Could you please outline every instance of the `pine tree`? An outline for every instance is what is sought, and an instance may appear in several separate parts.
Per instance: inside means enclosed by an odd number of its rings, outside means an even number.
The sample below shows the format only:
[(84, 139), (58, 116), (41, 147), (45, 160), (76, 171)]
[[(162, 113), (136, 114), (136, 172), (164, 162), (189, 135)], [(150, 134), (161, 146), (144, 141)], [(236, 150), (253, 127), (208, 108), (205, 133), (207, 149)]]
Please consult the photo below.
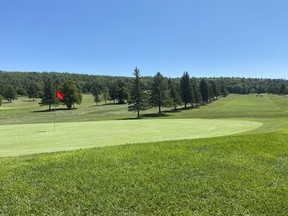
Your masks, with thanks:
[(158, 107), (158, 114), (161, 115), (161, 107), (165, 106), (169, 106), (171, 103), (169, 96), (168, 85), (167, 79), (162, 76), (160, 72), (158, 72), (153, 78), (153, 84), (152, 82), (151, 90), (150, 103), (152, 107)]
[(182, 101), (184, 104), (185, 108), (187, 108), (187, 104), (193, 102), (192, 87), (192, 86), (188, 72), (184, 72), (183, 76), (181, 77), (180, 84), (180, 88)]
[(179, 89), (179, 85), (178, 85), (171, 79), (168, 80), (168, 81), (170, 92), (170, 96), (173, 108), (175, 109), (173, 110), (176, 110), (178, 105), (181, 105), (182, 101), (181, 102), (181, 97), (179, 91), (180, 91)]
[(199, 88), (200, 90), (201, 95), (202, 99), (202, 104), (205, 105), (203, 104), (208, 103), (209, 99), (209, 86), (206, 80), (205, 79), (201, 79)]
[(144, 111), (144, 110), (148, 109), (147, 97), (145, 97), (145, 93), (143, 90), (143, 85), (141, 81), (140, 72), (138, 68), (136, 67), (134, 70), (133, 75), (135, 76), (135, 80), (134, 78), (132, 85), (130, 92), (130, 94), (128, 110), (129, 111), (137, 112), (137, 117), (139, 120), (140, 116), (140, 111)]
[[(223, 80), (221, 83), (220, 92), (220, 96), (221, 94), (224, 98), (225, 97), (229, 94), (225, 83), (224, 82)], [(255, 91), (256, 93), (256, 90)]]
[(55, 89), (52, 85), (51, 81), (50, 80), (46, 80), (44, 83), (44, 91), (42, 96), (41, 101), (39, 104), (42, 106), (48, 105), (49, 106), (49, 110), (51, 110), (51, 106), (56, 103), (55, 96)]
[(193, 101), (196, 105), (196, 106), (200, 105), (202, 99), (201, 96), (199, 88), (199, 82), (195, 79), (197, 78), (192, 78), (191, 81), (192, 85), (193, 97)]
[(101, 102), (100, 95), (98, 88), (95, 88), (93, 91), (94, 101), (98, 107), (98, 103), (100, 103)]

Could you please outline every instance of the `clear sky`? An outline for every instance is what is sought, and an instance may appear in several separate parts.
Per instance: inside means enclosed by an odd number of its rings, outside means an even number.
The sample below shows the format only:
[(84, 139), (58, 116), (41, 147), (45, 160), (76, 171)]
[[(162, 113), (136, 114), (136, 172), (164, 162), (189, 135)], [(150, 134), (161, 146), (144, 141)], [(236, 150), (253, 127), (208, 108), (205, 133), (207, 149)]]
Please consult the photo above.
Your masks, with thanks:
[(246, 77), (279, 78), (288, 79), (288, 0), (24, 0), (0, 0), (1, 17), (0, 22), (0, 70), (9, 71), (49, 71), (107, 75), (132, 76), (133, 69), (137, 66), (143, 76), (153, 76), (159, 71), (166, 77), (181, 77), (184, 71), (188, 71), (190, 76), (203, 77)]

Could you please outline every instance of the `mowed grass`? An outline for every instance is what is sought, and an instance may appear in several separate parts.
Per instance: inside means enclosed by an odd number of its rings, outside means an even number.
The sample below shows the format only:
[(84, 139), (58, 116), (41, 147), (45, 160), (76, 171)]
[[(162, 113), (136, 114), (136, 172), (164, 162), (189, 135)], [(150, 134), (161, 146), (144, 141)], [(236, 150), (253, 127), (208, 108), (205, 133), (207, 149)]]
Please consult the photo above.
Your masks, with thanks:
[[(37, 102), (18, 101), (19, 104), (4, 104), (0, 109), (0, 120), (2, 135), (0, 145), (4, 136), (7, 141), (17, 140), (16, 128), (20, 127), (17, 145), (24, 139), (23, 147), (31, 145), (29, 151), (38, 145), (45, 145), (45, 141), (31, 141), (46, 136), (48, 141), (55, 134), (54, 139), (58, 141), (58, 146), (67, 145), (61, 134), (69, 134), (67, 141), (73, 143), (76, 136), (82, 137), (79, 148), (93, 138), (97, 144), (96, 124), (106, 124), (105, 128), (118, 124), (112, 136), (118, 132), (117, 143), (121, 143), (120, 131), (129, 124), (138, 124), (151, 122), (151, 127), (155, 126), (154, 135), (159, 135), (158, 141), (149, 143), (149, 136), (134, 134), (135, 125), (121, 135), (127, 138), (145, 137), (144, 143), (121, 145), (54, 153), (47, 153), (0, 158), (0, 214), (7, 215), (287, 215), (288, 181), (288, 98), (272, 95), (263, 95), (263, 97), (231, 95), (206, 106), (195, 109), (172, 112), (167, 107), (162, 118), (152, 114), (157, 111), (153, 109), (145, 111), (142, 120), (123, 120), (133, 118), (135, 113), (127, 113), (127, 105), (106, 105), (95, 107), (90, 96), (85, 95), (83, 104), (71, 111), (59, 110), (52, 112), (36, 112), (45, 108), (40, 108)], [(165, 137), (171, 136), (178, 127), (167, 126), (169, 122), (173, 124), (178, 121), (187, 123), (188, 128), (182, 128), (186, 136), (200, 135), (202, 129), (210, 129), (206, 134), (221, 132), (221, 127), (234, 122), (234, 126), (226, 130), (241, 128), (241, 121), (247, 127), (255, 122), (264, 125), (241, 134), (218, 137), (178, 140), (162, 141), (161, 130)], [(76, 131), (79, 126), (86, 128), (93, 136), (83, 136), (84, 130), (78, 136)], [(53, 122), (54, 114), (57, 118), (55, 132)], [(173, 135), (184, 138), (179, 131)], [(192, 127), (193, 123), (199, 121), (196, 127)], [(64, 141), (56, 138), (60, 136)]]
[(288, 131), (281, 133), (274, 133), (262, 135), (251, 135), (176, 141), (169, 141), (144, 144), (127, 145), (75, 151), (63, 153), (43, 154), (0, 159), (0, 206), (0, 214), (7, 215), (287, 215), (288, 209), (287, 203), (288, 193)]
[(112, 145), (118, 145), (131, 143), (150, 142), (169, 140), (191, 139), (222, 136), (245, 132), (262, 126), (262, 123), (249, 121), (231, 120), (180, 119), (154, 119), (150, 120), (131, 120), (82, 122), (58, 123), (27, 124), (9, 125), (0, 125), (0, 135), (1, 139), (0, 148), (0, 156), (14, 156), (27, 154), (61, 151)]

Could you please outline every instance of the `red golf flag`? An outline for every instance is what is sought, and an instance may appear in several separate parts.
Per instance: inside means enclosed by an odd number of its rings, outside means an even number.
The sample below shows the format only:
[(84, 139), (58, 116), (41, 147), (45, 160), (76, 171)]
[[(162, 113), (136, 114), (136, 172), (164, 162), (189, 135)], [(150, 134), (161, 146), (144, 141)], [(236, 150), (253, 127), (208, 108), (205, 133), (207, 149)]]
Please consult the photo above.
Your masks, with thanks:
[(56, 89), (55, 95), (59, 100), (63, 100), (64, 98), (64, 94), (61, 92), (57, 90)]

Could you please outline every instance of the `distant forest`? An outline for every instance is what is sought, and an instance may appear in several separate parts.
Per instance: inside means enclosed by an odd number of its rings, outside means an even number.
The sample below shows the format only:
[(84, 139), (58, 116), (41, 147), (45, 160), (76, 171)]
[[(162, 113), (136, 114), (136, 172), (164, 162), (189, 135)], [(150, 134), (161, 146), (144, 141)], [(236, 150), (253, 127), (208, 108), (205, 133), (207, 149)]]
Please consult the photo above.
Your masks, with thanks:
[[(67, 80), (74, 82), (82, 93), (90, 93), (96, 95), (105, 95), (105, 99), (113, 100), (116, 103), (124, 103), (129, 100), (129, 89), (133, 86), (134, 78), (131, 70), (131, 77), (93, 75), (50, 72), (10, 72), (0, 71), (0, 94), (5, 99), (8, 92), (14, 91), (17, 96), (27, 96), (31, 98), (40, 98), (43, 96), (45, 81), (49, 80), (54, 86), (56, 88), (60, 87)], [(218, 96), (224, 96), (229, 93), (242, 94), (260, 94), (264, 93), (275, 94), (287, 94), (288, 80), (280, 79), (241, 78), (234, 77), (230, 78), (226, 77), (214, 78), (216, 77), (204, 78), (189, 77), (188, 72), (184, 72), (189, 78), (196, 91), (200, 90), (200, 84), (202, 80), (205, 80), (210, 90), (210, 99)], [(181, 77), (177, 78), (169, 78), (162, 76), (166, 79), (170, 86), (174, 86), (173, 89), (181, 95)], [(149, 91), (153, 88), (153, 83), (155, 80), (155, 76), (146, 76), (141, 78), (143, 85), (143, 89)], [(217, 88), (219, 93), (212, 92), (213, 86)], [(97, 102), (97, 97), (94, 101)]]

